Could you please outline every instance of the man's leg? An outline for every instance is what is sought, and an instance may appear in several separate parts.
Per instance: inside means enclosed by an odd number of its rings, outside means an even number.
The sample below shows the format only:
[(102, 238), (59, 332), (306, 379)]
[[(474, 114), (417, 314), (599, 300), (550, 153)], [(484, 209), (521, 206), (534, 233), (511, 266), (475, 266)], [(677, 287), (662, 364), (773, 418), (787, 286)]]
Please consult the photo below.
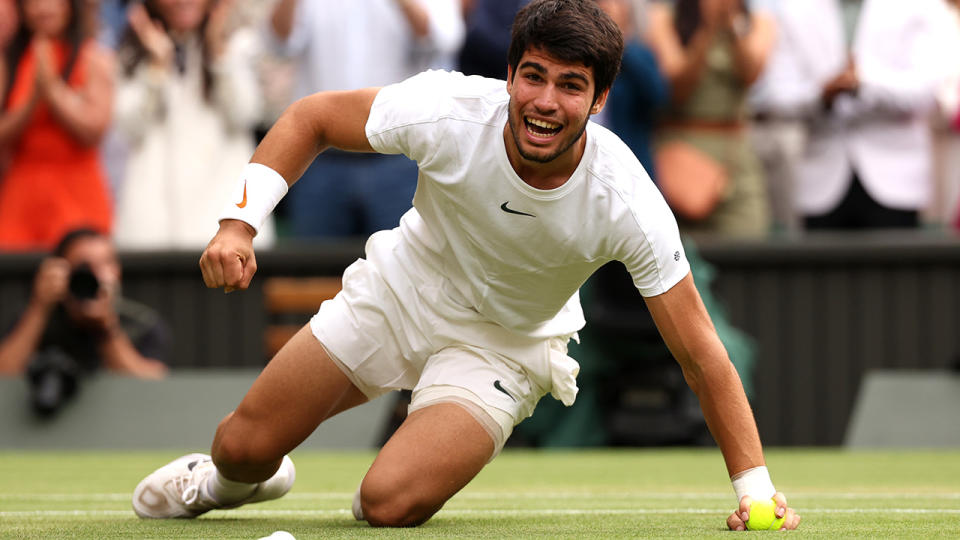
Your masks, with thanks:
[(494, 442), (489, 434), (470, 412), (458, 404), (445, 402), (424, 407), (411, 413), (396, 432), (383, 447), (363, 480), (360, 491), (360, 501), (364, 519), (374, 526), (416, 526), (426, 521), (442, 507), (444, 503), (469, 482), (490, 459), (494, 451)]
[(191, 454), (162, 467), (142, 481), (134, 491), (133, 506), (138, 516), (152, 518), (195, 517), (209, 510), (276, 498), (288, 492), (294, 478), (293, 464), (284, 456), (305, 439), (323, 421), (342, 411), (367, 401), (365, 395), (347, 378), (306, 326), (281, 349), (257, 379), (239, 406), (220, 423), (213, 444), (213, 461), (201, 454)]
[(228, 479), (239, 482), (260, 482), (270, 477), (278, 468), (282, 458), (310, 435), (320, 423), (336, 414), (365, 402), (365, 396), (334, 363), (307, 324), (281, 349), (256, 380), (238, 407), (219, 424), (212, 448), (212, 457), (219, 471)]

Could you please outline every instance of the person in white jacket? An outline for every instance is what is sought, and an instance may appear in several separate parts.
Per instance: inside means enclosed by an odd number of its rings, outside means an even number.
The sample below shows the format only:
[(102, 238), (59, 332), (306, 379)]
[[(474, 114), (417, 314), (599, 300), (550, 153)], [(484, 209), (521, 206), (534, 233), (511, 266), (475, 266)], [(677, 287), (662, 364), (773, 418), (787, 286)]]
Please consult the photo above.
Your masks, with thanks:
[[(352, 90), (400, 82), (426, 68), (447, 67), (464, 41), (465, 31), (461, 2), (457, 0), (279, 0), (274, 7), (266, 33), (268, 41), (279, 56), (292, 59), (295, 67), (293, 98), (298, 99), (319, 91)], [(306, 171), (305, 177), (311, 179), (295, 187), (296, 196), (285, 202), (292, 236), (331, 238), (368, 235), (376, 231), (395, 227), (403, 213), (411, 207), (417, 180), (417, 164), (401, 155), (369, 155), (333, 151), (319, 156)]]
[[(132, 7), (129, 13), (130, 28), (119, 48), (121, 69), (115, 113), (117, 126), (130, 149), (125, 174), (117, 194), (115, 240), (120, 249), (202, 249), (216, 230), (216, 213), (206, 201), (227, 199), (235, 177), (241, 172), (254, 147), (253, 130), (260, 118), (263, 101), (254, 63), (259, 38), (253, 30), (241, 28), (230, 32), (228, 22), (234, 0), (190, 0), (186, 1), (150, 0)], [(271, 246), (275, 238), (271, 220), (257, 243), (262, 247)]]
[(885, 0), (807, 0), (802, 7), (818, 21), (807, 29), (805, 46), (820, 60), (811, 67), (810, 80), (818, 85), (809, 125), (809, 141), (798, 172), (797, 203), (808, 229), (849, 229), (883, 227), (917, 227), (920, 209), (926, 206), (932, 190), (931, 141), (928, 116), (935, 106), (936, 92), (942, 78), (946, 76), (944, 47), (949, 31), (945, 24), (949, 15), (943, 0), (918, 0), (911, 2), (893, 2)]

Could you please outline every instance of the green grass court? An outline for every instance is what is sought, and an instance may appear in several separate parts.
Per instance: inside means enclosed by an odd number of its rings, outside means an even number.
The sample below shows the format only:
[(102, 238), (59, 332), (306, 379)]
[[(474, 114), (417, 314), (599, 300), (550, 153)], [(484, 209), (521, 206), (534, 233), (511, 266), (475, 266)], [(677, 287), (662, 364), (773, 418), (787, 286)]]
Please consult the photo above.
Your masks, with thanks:
[[(0, 452), (0, 538), (222, 538), (255, 539), (283, 529), (300, 539), (316, 538), (618, 538), (698, 537), (730, 539), (732, 534), (771, 535), (777, 532), (728, 533), (723, 524), (735, 501), (717, 449), (562, 451), (521, 451), (508, 449), (428, 523), (418, 529), (380, 530), (355, 522), (349, 512), (350, 498), (374, 456), (372, 452), (340, 453), (294, 452), (298, 475), (293, 491), (284, 498), (231, 511), (214, 511), (196, 520), (141, 521), (130, 511), (130, 492), (142, 477), (180, 452)], [(960, 537), (960, 451), (864, 451), (767, 449), (767, 458), (776, 484), (802, 516), (801, 529), (787, 534), (796, 537), (835, 538), (903, 538)]]

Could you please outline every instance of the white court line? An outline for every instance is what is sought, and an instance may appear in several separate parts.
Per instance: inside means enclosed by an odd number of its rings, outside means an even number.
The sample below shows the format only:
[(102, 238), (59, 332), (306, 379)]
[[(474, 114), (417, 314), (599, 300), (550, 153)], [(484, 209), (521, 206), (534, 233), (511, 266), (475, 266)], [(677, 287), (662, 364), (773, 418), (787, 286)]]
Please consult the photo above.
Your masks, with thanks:
[[(567, 516), (588, 515), (612, 515), (711, 514), (726, 515), (730, 509), (671, 508), (657, 509), (636, 508), (638, 509), (520, 509), (501, 510), (493, 509), (457, 509), (441, 510), (437, 516), (444, 517), (471, 516), (532, 517), (547, 515)], [(335, 517), (351, 515), (348, 509), (330, 510), (257, 510), (239, 509), (228, 511), (216, 511), (212, 516), (239, 518)], [(960, 515), (960, 509), (894, 508), (860, 508), (848, 509), (814, 508), (801, 510), (804, 515), (817, 514), (904, 514), (908, 515), (945, 514)], [(32, 511), (0, 511), (0, 518), (31, 517), (96, 517), (117, 516), (135, 518), (132, 510), (36, 510)]]
[[(545, 493), (539, 492), (468, 492), (458, 493), (453, 500), (539, 499), (550, 499), (561, 500), (588, 497), (611, 499), (647, 498), (652, 499), (672, 498), (677, 499), (726, 499), (732, 497), (732, 493), (704, 492), (624, 492), (578, 491)], [(898, 498), (917, 499), (960, 499), (960, 492), (862, 492), (814, 492), (790, 491), (789, 498), (801, 497), (845, 499), (894, 499)], [(47, 494), (0, 493), (0, 500), (77, 501), (129, 501), (132, 493)], [(327, 500), (350, 499), (354, 496), (354, 492), (294, 492), (286, 495), (283, 500)]]

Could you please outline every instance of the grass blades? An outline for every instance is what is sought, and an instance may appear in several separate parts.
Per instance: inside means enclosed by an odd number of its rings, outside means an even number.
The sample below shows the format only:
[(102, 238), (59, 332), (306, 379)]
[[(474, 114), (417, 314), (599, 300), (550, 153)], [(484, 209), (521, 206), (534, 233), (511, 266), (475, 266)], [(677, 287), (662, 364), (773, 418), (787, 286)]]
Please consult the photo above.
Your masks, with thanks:
[[(181, 454), (176, 452), (0, 452), (0, 538), (220, 538), (257, 539), (278, 530), (290, 531), (298, 540), (313, 538), (663, 538), (675, 537), (732, 538), (723, 522), (735, 503), (719, 452), (714, 449), (649, 449), (578, 451), (521, 451), (508, 449), (425, 525), (415, 529), (389, 530), (374, 529), (353, 520), (348, 510), (353, 493), (374, 456), (373, 452), (337, 453), (299, 452), (292, 455), (299, 471), (293, 491), (282, 499), (229, 511), (216, 511), (195, 520), (147, 521), (137, 519), (130, 509), (130, 492), (140, 479), (157, 467)], [(849, 451), (834, 449), (773, 449), (766, 452), (773, 479), (804, 519), (794, 536), (828, 538), (960, 537), (960, 451)]]

